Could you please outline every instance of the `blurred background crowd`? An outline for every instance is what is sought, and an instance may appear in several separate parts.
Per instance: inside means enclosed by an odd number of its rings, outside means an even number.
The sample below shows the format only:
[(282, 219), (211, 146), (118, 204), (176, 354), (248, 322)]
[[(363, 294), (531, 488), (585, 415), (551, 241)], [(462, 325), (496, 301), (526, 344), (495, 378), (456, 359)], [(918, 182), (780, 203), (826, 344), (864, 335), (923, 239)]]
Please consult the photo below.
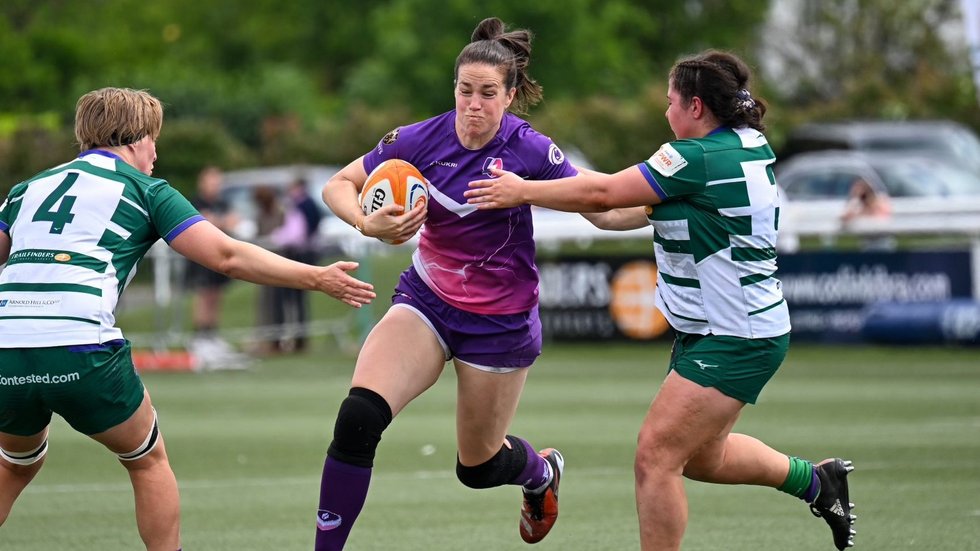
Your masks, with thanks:
[[(542, 0), (532, 3), (462, 0), (447, 4), (425, 0), (304, 0), (256, 2), (160, 0), (149, 5), (135, 0), (5, 0), (0, 7), (0, 198), (17, 182), (75, 155), (71, 121), (75, 98), (90, 89), (111, 85), (147, 89), (165, 102), (165, 121), (155, 171), (239, 237), (255, 240), (293, 257), (315, 262), (337, 253), (357, 258), (374, 249), (328, 212), (319, 197), (321, 186), (341, 164), (369, 149), (390, 129), (449, 109), (449, 68), (476, 21), (491, 14), (535, 32), (533, 76), (544, 86), (546, 100), (526, 117), (555, 140), (578, 165), (610, 171), (642, 160), (673, 137), (666, 121), (666, 72), (678, 57), (708, 48), (732, 50), (752, 63), (757, 79), (752, 90), (768, 103), (767, 134), (778, 156), (775, 171), (783, 196), (780, 254), (835, 251), (859, 256), (781, 258), (780, 267), (800, 334), (825, 335), (828, 327), (842, 327), (851, 335), (864, 325), (853, 313), (881, 300), (973, 300), (980, 291), (975, 256), (980, 256), (980, 86), (980, 4), (974, 0), (798, 0), (652, 2), (641, 0)], [(256, 300), (254, 326), (272, 328), (255, 336), (253, 352), (274, 353), (304, 348), (309, 312), (306, 297), (264, 289)], [(196, 268), (175, 266), (155, 276), (180, 278), (194, 299), (188, 318), (167, 323), (192, 331), (206, 355), (232, 351), (216, 337), (223, 281), (198, 274)], [(608, 240), (579, 219), (538, 212), (536, 236), (549, 254), (572, 242), (589, 254), (608, 257), (610, 248), (594, 247), (596, 240)], [(944, 265), (944, 292), (924, 293), (914, 269)], [(550, 334), (561, 337), (561, 327), (581, 327), (566, 336), (595, 335), (595, 325), (565, 316), (559, 303)], [(842, 288), (851, 289), (842, 311), (816, 299), (812, 317), (806, 315), (810, 287), (829, 297)], [(216, 183), (208, 199), (200, 183), (209, 171)], [(155, 289), (156, 304), (165, 306), (172, 295)], [(942, 250), (962, 256), (921, 257)], [(559, 258), (553, 268), (560, 281), (564, 264)], [(639, 234), (644, 252), (650, 236)]]

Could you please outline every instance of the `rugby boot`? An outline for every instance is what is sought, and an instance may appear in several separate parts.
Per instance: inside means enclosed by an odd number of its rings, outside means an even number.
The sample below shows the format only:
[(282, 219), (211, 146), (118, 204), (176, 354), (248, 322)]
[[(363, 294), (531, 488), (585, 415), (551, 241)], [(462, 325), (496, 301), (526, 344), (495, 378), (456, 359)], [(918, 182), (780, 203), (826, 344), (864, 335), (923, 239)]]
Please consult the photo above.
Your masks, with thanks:
[(558, 512), (558, 492), (563, 470), (564, 461), (560, 452), (552, 448), (540, 450), (539, 455), (549, 463), (553, 474), (552, 479), (543, 492), (533, 493), (524, 488), (520, 524), (520, 533), (523, 540), (531, 544), (541, 541), (549, 532), (557, 520)]
[(815, 466), (820, 483), (820, 489), (818, 495), (810, 506), (811, 511), (815, 516), (823, 518), (832, 530), (834, 543), (838, 550), (843, 550), (854, 545), (854, 539), (856, 532), (852, 527), (857, 517), (850, 513), (855, 504), (849, 502), (847, 476), (854, 468), (851, 461), (834, 458), (825, 460)]

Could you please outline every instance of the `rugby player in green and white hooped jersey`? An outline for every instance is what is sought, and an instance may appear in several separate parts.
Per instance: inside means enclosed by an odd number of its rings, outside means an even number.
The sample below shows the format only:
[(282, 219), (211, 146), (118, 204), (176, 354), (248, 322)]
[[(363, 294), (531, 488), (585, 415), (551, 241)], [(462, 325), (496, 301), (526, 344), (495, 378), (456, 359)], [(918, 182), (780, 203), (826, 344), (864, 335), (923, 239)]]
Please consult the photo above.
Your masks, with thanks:
[(854, 468), (849, 461), (835, 458), (816, 464), (783, 454), (751, 436), (731, 432), (744, 405), (754, 401), (783, 360), (788, 348), (790, 327), (788, 310), (775, 275), (779, 198), (771, 168), (775, 158), (762, 132), (765, 105), (748, 91), (750, 72), (745, 63), (729, 52), (709, 51), (677, 62), (669, 74), (667, 120), (677, 139), (664, 145), (646, 161), (611, 175), (581, 170), (578, 176), (548, 181), (524, 181), (512, 173), (493, 170), (496, 179), (472, 182), (466, 196), (478, 208), (505, 208), (525, 203), (580, 213), (601, 229), (625, 230), (652, 224), (659, 276), (656, 302), (676, 333), (668, 374), (647, 414), (639, 436), (635, 463), (637, 507), (643, 551), (679, 550), (688, 519), (683, 477), (706, 482), (770, 486), (803, 499), (831, 528), (835, 546), (840, 550), (855, 544), (846, 475)]
[(178, 491), (148, 394), (133, 367), (129, 346), (115, 325), (114, 310), (120, 296), (136, 272), (136, 264), (160, 237), (177, 252), (215, 271), (254, 283), (321, 291), (356, 308), (374, 298), (372, 286), (348, 275), (358, 264), (342, 261), (323, 268), (291, 261), (256, 246), (230, 238), (208, 222), (166, 181), (150, 177), (163, 118), (161, 102), (145, 91), (107, 87), (81, 96), (76, 107), (75, 134), (83, 153), (75, 160), (51, 169), (15, 186), (0, 207), (0, 270), (0, 526), (5, 522), (16, 498), (41, 468), (48, 448), (48, 427), (53, 412), (59, 414), (75, 429), (95, 439), (116, 454), (129, 473), (134, 490), (137, 526), (146, 549), (173, 551), (180, 548)]

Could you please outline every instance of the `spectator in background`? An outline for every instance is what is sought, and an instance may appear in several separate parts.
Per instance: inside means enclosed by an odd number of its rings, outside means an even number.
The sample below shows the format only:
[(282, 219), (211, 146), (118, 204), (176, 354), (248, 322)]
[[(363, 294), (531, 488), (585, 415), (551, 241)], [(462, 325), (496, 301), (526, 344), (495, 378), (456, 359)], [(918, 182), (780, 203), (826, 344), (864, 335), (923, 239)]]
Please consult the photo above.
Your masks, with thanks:
[[(315, 262), (318, 258), (318, 249), (317, 236), (323, 213), (308, 193), (306, 179), (297, 179), (291, 183), (287, 191), (287, 203), (282, 225), (272, 233), (271, 238), (273, 243), (285, 257), (305, 263)], [(308, 294), (301, 290), (280, 287), (275, 294), (277, 304), (275, 324), (290, 329), (279, 344), (281, 348), (299, 350), (305, 349), (307, 341), (308, 305)]]
[[(230, 282), (230, 278), (193, 262), (188, 262), (186, 272), (186, 286), (193, 292), (192, 317), (193, 339), (191, 345), (191, 351), (199, 360), (216, 367), (222, 364), (224, 359), (235, 355), (229, 344), (219, 337), (218, 328), (222, 297), (226, 286)], [(225, 233), (230, 234), (237, 223), (238, 218), (221, 196), (223, 173), (217, 166), (206, 166), (199, 172), (197, 182), (197, 194), (191, 199), (191, 203), (206, 220)]]
[[(891, 202), (887, 191), (874, 185), (862, 178), (857, 178), (852, 185), (844, 211), (841, 216), (841, 223), (845, 228), (858, 219), (869, 219), (886, 220), (890, 218), (892, 214)], [(860, 241), (861, 249), (865, 251), (885, 251), (894, 250), (897, 245), (896, 239), (890, 235), (876, 234), (878, 235), (863, 235)]]
[[(262, 355), (278, 353), (281, 336), (281, 307), (279, 301), (279, 287), (261, 286), (258, 290), (256, 324), (258, 328), (258, 334), (256, 338), (257, 352)], [(265, 248), (281, 253), (278, 246), (272, 242), (271, 236), (284, 222), (284, 213), (275, 188), (268, 186), (259, 186), (253, 192), (252, 198), (256, 208), (256, 243)]]
[(852, 185), (844, 211), (841, 216), (842, 222), (846, 224), (858, 218), (864, 217), (886, 219), (890, 217), (892, 212), (891, 203), (887, 192), (882, 189), (878, 189), (863, 178), (857, 178)]

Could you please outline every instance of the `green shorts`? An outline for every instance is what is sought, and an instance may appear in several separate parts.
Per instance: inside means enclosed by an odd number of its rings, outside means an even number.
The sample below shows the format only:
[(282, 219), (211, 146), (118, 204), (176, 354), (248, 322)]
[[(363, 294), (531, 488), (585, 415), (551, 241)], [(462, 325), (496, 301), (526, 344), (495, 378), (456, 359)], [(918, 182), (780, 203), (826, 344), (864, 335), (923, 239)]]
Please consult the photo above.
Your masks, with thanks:
[(86, 435), (100, 433), (130, 418), (142, 402), (144, 393), (143, 385), (133, 365), (129, 342), (120, 340), (100, 345), (94, 345), (35, 348), (0, 349), (0, 432), (22, 436), (37, 434), (50, 423), (52, 412), (59, 414), (75, 429)]
[(701, 335), (676, 332), (669, 369), (675, 371), (683, 377), (702, 386), (714, 388), (731, 397), (747, 403), (754, 404), (763, 388), (780, 366), (787, 353), (790, 339), (789, 333), (777, 337), (754, 339), (727, 336)]

